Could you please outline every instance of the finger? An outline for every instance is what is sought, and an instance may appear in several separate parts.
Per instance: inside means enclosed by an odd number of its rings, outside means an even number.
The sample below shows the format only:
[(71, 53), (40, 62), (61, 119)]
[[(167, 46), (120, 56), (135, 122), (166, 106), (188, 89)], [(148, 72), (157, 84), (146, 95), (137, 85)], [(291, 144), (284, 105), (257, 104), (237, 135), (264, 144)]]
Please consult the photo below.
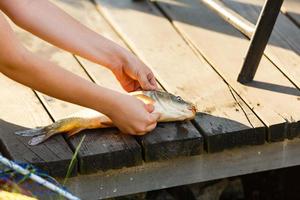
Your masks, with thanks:
[(146, 132), (150, 132), (150, 131), (154, 130), (157, 125), (156, 121), (155, 123), (150, 124), (152, 125), (147, 126), (145, 130)]
[(135, 81), (134, 84), (134, 91), (142, 90), (142, 88), (139, 82), (137, 81)]
[(161, 115), (161, 113), (151, 113), (150, 115), (151, 121), (150, 119), (151, 122), (149, 123), (153, 123), (156, 122), (160, 119)]
[(138, 133), (134, 134), (134, 135), (139, 136), (145, 135), (147, 132), (142, 132)]
[(152, 87), (150, 87), (150, 83), (148, 81), (147, 77), (143, 74), (144, 75), (140, 75), (139, 79), (138, 77), (138, 82), (139, 82), (142, 88), (142, 89), (147, 90), (148, 90)]
[(145, 104), (145, 107), (148, 112), (151, 113), (154, 111), (154, 105), (152, 104)]
[(136, 83), (136, 81), (132, 80), (130, 77), (126, 76), (122, 77), (124, 78), (117, 78), (124, 90), (125, 88), (125, 91), (130, 92), (135, 91)]
[(143, 135), (146, 133), (144, 132), (140, 132), (140, 133), (134, 130), (135, 129), (132, 129), (128, 130), (121, 130), (120, 129), (121, 133), (129, 135)]
[(138, 132), (133, 130), (132, 131), (128, 131), (124, 134), (139, 136), (144, 135), (148, 132), (142, 131), (144, 132)]
[(153, 88), (153, 89), (157, 89), (158, 87), (155, 77), (153, 74), (154, 73), (149, 73), (147, 77), (150, 83)]
[(148, 73), (144, 72), (142, 72), (138, 74), (138, 81), (140, 84), (142, 88), (142, 89), (147, 90), (154, 90), (155, 88), (150, 82), (148, 78)]

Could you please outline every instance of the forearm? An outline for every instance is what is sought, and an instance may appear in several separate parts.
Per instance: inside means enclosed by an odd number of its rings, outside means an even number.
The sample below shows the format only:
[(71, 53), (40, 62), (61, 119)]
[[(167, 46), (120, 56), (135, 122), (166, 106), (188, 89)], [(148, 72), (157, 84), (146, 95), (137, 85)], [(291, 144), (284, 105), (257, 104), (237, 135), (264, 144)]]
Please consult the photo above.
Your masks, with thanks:
[(99, 86), (81, 78), (68, 71), (65, 70), (46, 60), (37, 57), (28, 52), (22, 55), (21, 58), (4, 67), (2, 65), (2, 73), (12, 79), (36, 90), (59, 99), (70, 102), (97, 110), (108, 115), (111, 107), (112, 107), (115, 92)]
[(67, 101), (87, 107), (106, 113), (110, 110), (106, 109), (111, 107), (112, 100), (117, 93), (96, 85), (81, 78), (40, 57), (36, 56), (23, 47), (18, 40), (7, 22), (0, 12), (0, 72), (14, 80), (30, 87), (51, 96)]
[(2, 9), (16, 24), (49, 42), (61, 48), (100, 64), (109, 68), (114, 68), (120, 65), (122, 61), (122, 55), (125, 50), (123, 48), (98, 34), (87, 28), (54, 5), (46, 0), (1, 0), (0, 5)]

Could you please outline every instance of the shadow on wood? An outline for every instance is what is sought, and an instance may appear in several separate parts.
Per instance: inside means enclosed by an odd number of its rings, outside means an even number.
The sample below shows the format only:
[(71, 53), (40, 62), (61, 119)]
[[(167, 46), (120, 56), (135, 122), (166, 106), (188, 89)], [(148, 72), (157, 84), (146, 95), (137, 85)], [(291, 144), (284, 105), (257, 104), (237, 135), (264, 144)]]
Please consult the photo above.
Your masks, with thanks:
[(298, 97), (299, 95), (299, 90), (297, 88), (293, 87), (279, 85), (271, 83), (259, 81), (254, 80), (251, 82), (244, 85), (246, 85), (252, 87), (258, 88), (260, 89), (267, 90), (280, 93), (296, 96)]
[[(208, 23), (192, 23), (194, 22), (188, 19), (190, 18), (185, 18), (179, 17), (181, 18), (175, 18), (175, 21), (176, 20), (183, 23), (188, 24), (192, 26), (198, 26), (204, 29), (210, 30), (216, 32), (229, 35), (233, 37), (237, 37), (243, 39), (248, 40), (241, 36), (241, 34), (232, 34), (232, 32), (230, 31), (226, 31), (229, 29), (225, 29), (221, 26), (215, 26), (211, 23), (210, 22), (209, 24), (210, 20), (208, 15), (206, 22)], [(172, 4), (172, 6), (170, 6), (168, 2), (160, 1), (159, 2), (160, 6), (158, 7), (168, 7), (172, 9), (176, 10), (176, 12), (180, 12), (184, 13), (189, 12), (198, 8), (195, 8), (191, 5), (181, 0), (174, 0)], [(295, 50), (293, 46), (281, 45), (283, 44), (276, 42), (278, 41), (269, 41), (270, 44), (277, 46), (293, 51)], [(132, 1), (132, 4), (141, 4), (142, 7), (144, 3), (145, 5), (145, 1)], [(139, 9), (139, 5), (134, 7), (137, 11), (144, 12), (143, 9)], [(250, 5), (256, 7), (256, 9), (260, 9), (262, 8), (255, 5)], [(121, 9), (124, 9), (124, 7), (119, 7), (115, 6), (114, 8)], [(160, 9), (164, 14), (165, 15), (169, 18), (169, 16), (161, 9)], [(253, 24), (257, 21), (251, 20)], [(240, 3), (235, 1), (232, 3)], [(130, 8), (126, 8), (128, 9), (132, 9), (132, 7)], [(154, 15), (158, 17), (160, 16), (158, 15)], [(207, 9), (209, 10), (208, 6)], [(149, 14), (149, 12), (146, 13)]]
[[(300, 41), (300, 37), (298, 36), (297, 38), (297, 26), (292, 23), (282, 14), (280, 14), (274, 27), (272, 35), (273, 38), (269, 40), (269, 44), (293, 51), (298, 55), (300, 54), (300, 48), (298, 45)], [(264, 0), (257, 0), (253, 1), (249, 0), (248, 1), (236, 0), (222, 0), (228, 7), (232, 9), (251, 22), (251, 23), (256, 24), (264, 2)], [(288, 31), (283, 29), (290, 29), (289, 31), (293, 31), (295, 35), (290, 35), (290, 38), (286, 38), (285, 31)], [(291, 13), (295, 16), (300, 17), (299, 13)], [(281, 22), (285, 22), (286, 27), (283, 25), (285, 24)], [(275, 38), (281, 38), (279, 39), (273, 39)]]

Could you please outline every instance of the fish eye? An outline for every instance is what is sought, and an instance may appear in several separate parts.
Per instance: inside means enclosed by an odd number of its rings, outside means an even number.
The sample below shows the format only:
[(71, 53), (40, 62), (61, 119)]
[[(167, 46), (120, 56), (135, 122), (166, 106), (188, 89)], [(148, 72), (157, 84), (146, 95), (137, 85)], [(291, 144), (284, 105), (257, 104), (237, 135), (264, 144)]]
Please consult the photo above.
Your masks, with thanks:
[(183, 100), (180, 96), (176, 96), (176, 99), (179, 101), (183, 101)]

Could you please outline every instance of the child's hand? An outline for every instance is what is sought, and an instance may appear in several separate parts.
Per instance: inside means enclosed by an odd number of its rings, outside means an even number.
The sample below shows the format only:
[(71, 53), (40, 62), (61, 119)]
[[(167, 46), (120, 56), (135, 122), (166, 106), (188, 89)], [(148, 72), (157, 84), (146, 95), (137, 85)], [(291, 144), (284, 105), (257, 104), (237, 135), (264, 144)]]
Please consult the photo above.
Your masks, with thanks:
[(129, 92), (141, 89), (146, 90), (156, 90), (157, 88), (157, 84), (155, 78), (155, 77), (150, 69), (141, 61), (134, 55), (129, 52), (125, 51), (123, 54), (122, 58), (122, 62), (119, 66), (112, 69), (112, 71), (121, 84), (124, 89), (128, 92)]
[(111, 109), (111, 111), (108, 115), (115, 125), (124, 133), (135, 135), (142, 135), (152, 130), (156, 127), (157, 121), (161, 115), (158, 113), (152, 113), (154, 109), (154, 106), (144, 104), (143, 102), (129, 95), (120, 94), (115, 97), (115, 104), (114, 102), (115, 107)]

